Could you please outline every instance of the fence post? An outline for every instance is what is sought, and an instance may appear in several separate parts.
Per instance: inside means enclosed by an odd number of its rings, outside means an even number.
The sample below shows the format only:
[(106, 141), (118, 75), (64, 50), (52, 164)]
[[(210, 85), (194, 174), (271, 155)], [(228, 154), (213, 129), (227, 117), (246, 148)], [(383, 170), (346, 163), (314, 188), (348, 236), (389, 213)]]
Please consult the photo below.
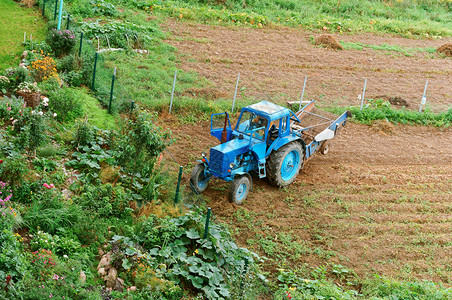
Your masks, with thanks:
[(209, 229), (209, 225), (211, 213), (211, 209), (209, 206), (207, 213), (205, 227), (203, 238), (204, 239), (206, 239), (208, 234)]
[(305, 76), (305, 78), (303, 88), (301, 97), (299, 106), (299, 110), (301, 109), (303, 97), (304, 97), (305, 88), (307, 80), (307, 76)]
[(176, 190), (175, 198), (174, 201), (176, 205), (179, 201), (179, 196), (180, 184), (182, 176), (182, 172), (183, 168), (181, 165), (179, 169), (178, 180)]
[(174, 94), (175, 87), (177, 74), (177, 70), (176, 69), (174, 77), (172, 90), (171, 97), (169, 112), (169, 114), (171, 114), (172, 108), (172, 106)]
[(67, 19), (67, 30), (69, 30), (70, 18), (70, 14), (68, 14)]
[(363, 108), (363, 104), (365, 95), (366, 86), (367, 82), (367, 78), (365, 78), (365, 80), (362, 96), (360, 110), (364, 109)]
[(98, 54), (96, 51), (95, 55), (95, 59), (94, 66), (93, 75), (92, 86), (92, 90), (95, 91), (95, 82), (96, 70), (97, 64)]
[(110, 96), (108, 111), (109, 114), (111, 114), (111, 110), (113, 94), (114, 86), (116, 72), (116, 68), (115, 66), (113, 77), (112, 75), (112, 80)]
[(81, 57), (82, 46), (83, 40), (83, 32), (81, 32), (80, 41), (79, 53), (79, 57)]
[(26, 32), (24, 32), (24, 44), (26, 41)]
[(46, 0), (44, 0), (43, 3), (42, 17), (43, 16), (45, 16), (45, 10)]
[(238, 75), (236, 85), (234, 94), (232, 107), (231, 114), (233, 113), (234, 109), (235, 103), (237, 92), (239, 82), (240, 74), (239, 72)]
[(58, 19), (57, 30), (60, 30), (61, 28), (62, 11), (63, 7), (63, 0), (60, 0), (59, 11)]
[(56, 20), (57, 12), (58, 0), (55, 0), (55, 4), (54, 15), (54, 20)]
[(423, 105), (427, 104), (426, 103), (426, 98), (425, 96), (428, 84), (428, 80), (427, 79), (423, 94), (421, 101), (419, 112), (419, 114), (422, 110)]

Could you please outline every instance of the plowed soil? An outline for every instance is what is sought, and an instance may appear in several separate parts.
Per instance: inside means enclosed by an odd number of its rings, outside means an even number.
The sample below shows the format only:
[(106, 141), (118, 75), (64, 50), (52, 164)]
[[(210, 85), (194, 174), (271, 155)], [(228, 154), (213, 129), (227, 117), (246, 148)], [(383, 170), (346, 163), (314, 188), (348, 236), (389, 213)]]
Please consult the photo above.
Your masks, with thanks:
[[(275, 101), (299, 100), (305, 76), (308, 76), (305, 95), (305, 99), (317, 99), (323, 106), (342, 105), (359, 105), (358, 96), (363, 90), (364, 78), (368, 78), (366, 98), (372, 98), (378, 95), (405, 98), (413, 110), (419, 107), (426, 81), (429, 80), (427, 91), (427, 99), (433, 111), (443, 111), (452, 105), (452, 59), (434, 53), (414, 52), (408, 57), (397, 51), (378, 51), (367, 48), (360, 50), (332, 50), (313, 45), (310, 40), (321, 34), (290, 28), (269, 29), (229, 28), (173, 21), (169, 21), (166, 26), (168, 31), (174, 34), (168, 42), (178, 48), (182, 56), (181, 69), (192, 70), (213, 82), (214, 87), (232, 98), (238, 73), (240, 73), (240, 87), (244, 96)], [(336, 40), (352, 43), (360, 43), (370, 45), (387, 45), (398, 46), (403, 49), (425, 48), (430, 47), (434, 50), (443, 44), (452, 43), (452, 38), (437, 40), (410, 40), (397, 37), (364, 34), (359, 35), (335, 35)]]
[[(267, 265), (271, 269), (288, 265), (292, 268), (309, 269), (324, 265), (340, 264), (367, 278), (375, 274), (404, 279), (427, 279), (452, 285), (452, 131), (426, 127), (380, 124), (368, 126), (349, 123), (332, 142), (330, 152), (325, 156), (318, 154), (310, 160), (292, 185), (281, 189), (273, 187), (266, 181), (253, 177), (253, 190), (241, 207), (227, 201), (228, 184), (213, 178), (204, 194), (215, 216), (230, 225), (240, 245), (251, 249), (269, 258)], [(172, 22), (167, 25), (174, 35), (170, 42), (186, 55), (181, 57), (180, 69), (195, 71), (211, 80), (219, 91), (232, 93), (237, 73), (241, 74), (247, 94), (281, 103), (283, 93), (295, 101), (299, 96), (305, 74), (309, 76), (307, 93), (311, 99), (321, 96), (321, 101), (334, 105), (356, 104), (356, 96), (362, 91), (363, 77), (369, 77), (368, 94), (400, 96), (415, 108), (422, 95), (425, 80), (429, 79), (428, 99), (437, 111), (451, 107), (452, 89), (452, 60), (447, 58), (430, 58), (421, 53), (411, 57), (388, 55), (371, 50), (351, 50), (335, 51), (316, 47), (309, 42), (310, 33), (293, 29), (264, 30), (236, 29)], [(209, 135), (209, 122), (201, 122), (195, 125), (183, 125), (174, 117), (165, 117), (160, 121), (171, 128), (177, 140), (169, 149), (180, 164), (190, 170), (202, 153), (219, 142)], [(434, 47), (436, 40), (406, 40), (401, 38), (366, 35), (362, 36), (341, 36), (340, 39), (371, 44), (387, 43), (409, 47)]]

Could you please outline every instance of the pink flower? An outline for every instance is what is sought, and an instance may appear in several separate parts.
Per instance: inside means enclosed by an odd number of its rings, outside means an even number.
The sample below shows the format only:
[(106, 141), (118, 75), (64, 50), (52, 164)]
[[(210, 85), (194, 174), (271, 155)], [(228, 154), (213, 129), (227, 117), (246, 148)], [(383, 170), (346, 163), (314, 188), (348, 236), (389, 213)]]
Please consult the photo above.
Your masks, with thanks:
[(7, 107), (8, 110), (11, 110), (11, 107)]
[(52, 187), (46, 183), (44, 183), (43, 186), (48, 189), (49, 189)]
[(50, 184), (50, 187), (53, 188), (55, 187), (54, 184)]

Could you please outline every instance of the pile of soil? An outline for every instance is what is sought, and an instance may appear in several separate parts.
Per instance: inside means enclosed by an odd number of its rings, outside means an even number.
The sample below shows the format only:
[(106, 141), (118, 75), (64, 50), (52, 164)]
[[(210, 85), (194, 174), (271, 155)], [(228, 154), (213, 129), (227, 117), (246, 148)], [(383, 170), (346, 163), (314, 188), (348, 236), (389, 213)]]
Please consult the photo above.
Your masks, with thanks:
[(214, 100), (220, 98), (224, 98), (229, 97), (227, 96), (229, 95), (224, 92), (219, 91), (215, 89), (209, 88), (197, 89), (199, 88), (191, 88), (186, 90), (184, 94), (188, 96), (195, 97), (203, 98), (209, 100)]
[(342, 50), (343, 48), (335, 38), (330, 34), (325, 34), (318, 36), (315, 40), (315, 45), (319, 45), (324, 47), (326, 48), (330, 48), (336, 50)]
[(409, 105), (407, 101), (401, 97), (397, 96), (393, 97), (385, 95), (381, 95), (383, 96), (377, 96), (372, 98), (375, 99), (382, 99), (386, 101), (389, 101), (391, 105), (402, 106), (408, 107)]
[(389, 134), (393, 134), (395, 129), (393, 124), (385, 120), (379, 120), (377, 121), (376, 121), (371, 124), (371, 128), (373, 131), (384, 135)]
[(437, 52), (440, 53), (441, 53), (449, 57), (452, 57), (452, 44), (445, 44), (443, 45), (438, 48), (437, 47)]

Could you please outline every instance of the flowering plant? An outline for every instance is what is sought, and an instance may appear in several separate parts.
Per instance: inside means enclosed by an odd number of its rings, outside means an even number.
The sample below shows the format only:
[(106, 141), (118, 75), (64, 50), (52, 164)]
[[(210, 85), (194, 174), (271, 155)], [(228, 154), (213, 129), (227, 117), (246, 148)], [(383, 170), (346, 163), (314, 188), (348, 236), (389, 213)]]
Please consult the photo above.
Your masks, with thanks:
[(0, 92), (5, 93), (8, 88), (10, 84), (10, 80), (8, 78), (4, 76), (0, 76)]
[(57, 72), (55, 60), (49, 56), (45, 56), (42, 52), (41, 54), (37, 55), (35, 60), (30, 63), (27, 68), (29, 69), (31, 74), (32, 74), (36, 81), (40, 81), (47, 80), (53, 78), (57, 79), (59, 81), (59, 77)]
[(17, 91), (19, 91), (27, 93), (39, 93), (40, 91), (36, 84), (29, 82), (21, 82), (17, 88)]
[(50, 31), (46, 41), (52, 49), (56, 56), (61, 57), (69, 53), (75, 45), (76, 41), (74, 33), (70, 30), (58, 30), (54, 29)]

